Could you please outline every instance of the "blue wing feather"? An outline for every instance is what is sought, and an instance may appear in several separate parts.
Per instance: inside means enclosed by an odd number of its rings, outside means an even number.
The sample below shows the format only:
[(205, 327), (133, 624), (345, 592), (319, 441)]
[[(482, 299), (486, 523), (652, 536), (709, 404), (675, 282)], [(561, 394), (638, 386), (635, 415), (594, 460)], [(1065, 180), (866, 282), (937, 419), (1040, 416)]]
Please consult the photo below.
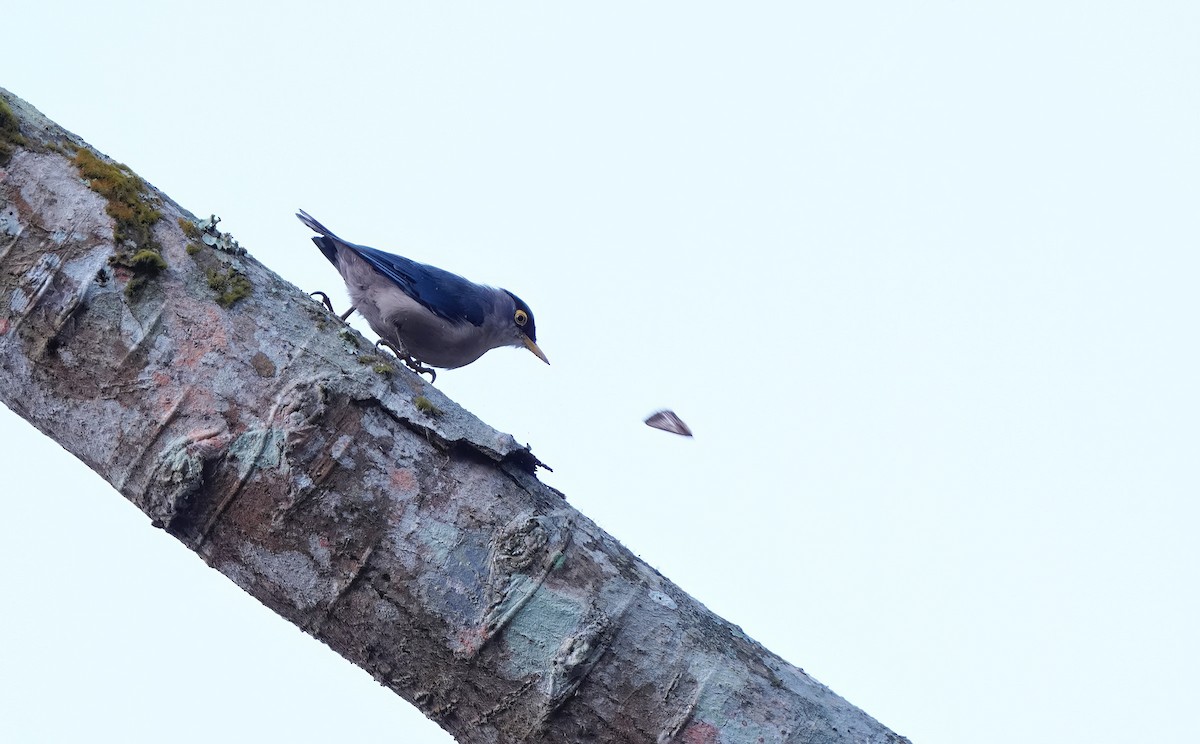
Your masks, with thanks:
[(376, 271), (394, 283), (409, 296), (436, 315), (453, 323), (468, 322), (477, 327), (482, 325), (493, 293), (456, 274), (400, 256), (369, 247), (350, 243), (338, 237), (301, 209), (296, 216), (320, 236), (313, 236), (313, 241), (331, 263), (337, 266), (337, 252), (345, 248), (358, 255)]
[(451, 272), (366, 246), (346, 244), (368, 263), (375, 270), (395, 283), (407, 294), (436, 315), (454, 323), (468, 322), (475, 326), (482, 326), (487, 308), (486, 303), (492, 295), (468, 280)]

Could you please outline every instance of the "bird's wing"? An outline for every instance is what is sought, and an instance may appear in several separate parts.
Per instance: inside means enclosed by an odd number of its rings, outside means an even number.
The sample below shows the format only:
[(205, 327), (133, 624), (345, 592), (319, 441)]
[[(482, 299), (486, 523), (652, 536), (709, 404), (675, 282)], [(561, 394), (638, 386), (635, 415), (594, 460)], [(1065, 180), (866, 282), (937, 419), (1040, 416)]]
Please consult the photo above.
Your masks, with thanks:
[(407, 294), (436, 315), (454, 323), (468, 322), (475, 326), (481, 326), (493, 297), (494, 290), (477, 285), (456, 274), (393, 254), (365, 246), (345, 244), (361, 257), (375, 270), (396, 284)]
[(337, 254), (340, 249), (350, 250), (364, 260), (376, 271), (397, 285), (404, 292), (436, 315), (453, 323), (468, 322), (475, 326), (481, 326), (495, 290), (477, 285), (456, 274), (373, 248), (351, 243), (340, 238), (301, 209), (296, 215), (305, 225), (321, 235), (313, 237), (313, 241), (331, 263), (338, 267)]

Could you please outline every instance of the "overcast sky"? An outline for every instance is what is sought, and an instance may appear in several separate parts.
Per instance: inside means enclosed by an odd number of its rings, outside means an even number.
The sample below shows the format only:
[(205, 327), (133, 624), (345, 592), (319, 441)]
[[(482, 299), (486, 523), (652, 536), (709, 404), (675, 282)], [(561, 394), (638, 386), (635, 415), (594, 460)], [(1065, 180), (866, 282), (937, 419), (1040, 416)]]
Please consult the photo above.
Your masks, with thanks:
[[(302, 207), (341, 235), (511, 289), (532, 305), (549, 367), (518, 349), (495, 350), (467, 369), (439, 374), (437, 386), (555, 468), (542, 478), (653, 566), (762, 643), (918, 744), (1182, 741), (1194, 738), (1200, 652), (1200, 457), (1200, 220), (1200, 3), (1180, 2), (815, 2), (65, 3), (17, 3), (1, 13), (0, 83), (202, 216), (213, 212), (253, 255), (303, 290), (327, 290), (345, 308), (345, 288), (292, 213)], [(4, 537), (0, 541), (0, 740), (7, 742), (449, 742), (451, 738), (369, 677), (270, 612), (203, 563), (33, 427), (1, 408)], [(697, 434), (691, 441), (647, 428), (640, 421), (658, 407), (673, 407)]]

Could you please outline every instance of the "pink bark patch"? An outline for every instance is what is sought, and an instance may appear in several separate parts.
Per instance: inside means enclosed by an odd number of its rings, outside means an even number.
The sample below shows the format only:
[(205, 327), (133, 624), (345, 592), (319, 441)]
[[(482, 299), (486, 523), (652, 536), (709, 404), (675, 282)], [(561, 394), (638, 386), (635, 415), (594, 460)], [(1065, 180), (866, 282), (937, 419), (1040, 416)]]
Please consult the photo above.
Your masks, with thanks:
[(459, 648), (458, 653), (468, 655), (474, 655), (483, 645), (485, 641), (483, 630), (480, 628), (463, 628), (458, 632), (457, 637)]
[(397, 491), (410, 493), (416, 490), (416, 479), (411, 469), (398, 469), (392, 471), (390, 475), (390, 480), (391, 484)]
[(229, 342), (223, 316), (211, 307), (196, 305), (189, 308), (194, 311), (194, 323), (188, 327), (186, 333), (176, 334), (178, 346), (175, 364), (190, 369), (198, 367), (202, 357), (210, 351), (221, 351), (228, 348)]
[(703, 722), (693, 722), (687, 726), (681, 734), (681, 741), (685, 744), (718, 744), (720, 740), (719, 730), (713, 725)]

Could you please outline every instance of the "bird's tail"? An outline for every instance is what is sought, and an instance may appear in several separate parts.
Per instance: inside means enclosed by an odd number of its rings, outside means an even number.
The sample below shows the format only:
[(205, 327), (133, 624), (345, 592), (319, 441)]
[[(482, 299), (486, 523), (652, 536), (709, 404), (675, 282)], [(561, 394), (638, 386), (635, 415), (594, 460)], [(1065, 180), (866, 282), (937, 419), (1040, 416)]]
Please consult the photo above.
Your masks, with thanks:
[(302, 209), (296, 213), (297, 218), (308, 227), (314, 231), (329, 237), (338, 238), (335, 234)]
[(296, 214), (297, 218), (308, 227), (321, 235), (313, 237), (313, 241), (328, 260), (336, 266), (337, 260), (338, 244), (345, 243), (333, 233), (301, 208)]

